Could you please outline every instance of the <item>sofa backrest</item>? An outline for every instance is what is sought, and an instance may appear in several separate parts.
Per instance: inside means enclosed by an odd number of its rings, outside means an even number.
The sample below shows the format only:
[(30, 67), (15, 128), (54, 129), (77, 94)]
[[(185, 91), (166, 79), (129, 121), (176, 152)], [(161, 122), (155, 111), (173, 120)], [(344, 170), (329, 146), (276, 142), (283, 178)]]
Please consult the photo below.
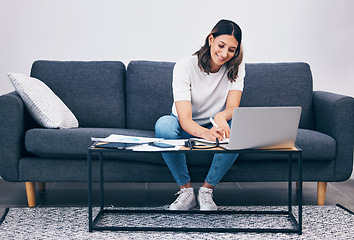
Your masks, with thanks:
[(141, 61), (132, 61), (127, 65), (126, 96), (126, 109), (127, 123), (126, 121), (127, 128), (131, 129), (154, 130), (155, 122), (162, 116), (171, 114), (171, 109), (173, 101), (172, 88), (172, 76), (175, 63), (167, 62)]
[(311, 71), (309, 65), (306, 63), (248, 63), (246, 66), (246, 74), (243, 92), (240, 105), (242, 107), (251, 106), (249, 107), (280, 106), (302, 106), (302, 112), (299, 127), (307, 129), (314, 129), (314, 118), (313, 103), (312, 99), (313, 95), (313, 84)]
[[(314, 129), (314, 116), (312, 102), (313, 89), (312, 86), (312, 77), (309, 65), (305, 63), (246, 63), (246, 72), (245, 83), (240, 106), (252, 106), (256, 107), (271, 106), (302, 106), (302, 113), (300, 123), (300, 128)], [(154, 130), (155, 123), (159, 117), (171, 114), (171, 107), (173, 102), (172, 89), (172, 76), (174, 63), (168, 62), (138, 61), (131, 61), (127, 68), (126, 96), (127, 110), (127, 128), (135, 129)]]
[(39, 79), (45, 83), (68, 107), (71, 110), (78, 120), (80, 127), (110, 127), (125, 128), (125, 80), (126, 70), (124, 64), (118, 61), (99, 61), (95, 62), (73, 61), (45, 61), (41, 60), (33, 63), (31, 71), (31, 76)]

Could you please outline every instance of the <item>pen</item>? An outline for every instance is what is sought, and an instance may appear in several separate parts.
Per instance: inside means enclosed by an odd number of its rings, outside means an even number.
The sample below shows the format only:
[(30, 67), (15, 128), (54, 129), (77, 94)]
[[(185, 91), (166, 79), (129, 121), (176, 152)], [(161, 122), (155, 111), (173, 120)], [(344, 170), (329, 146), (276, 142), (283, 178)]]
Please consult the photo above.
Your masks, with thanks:
[[(217, 128), (218, 128), (218, 126), (215, 121), (214, 121), (212, 117), (209, 118), (209, 119), (213, 126)], [(225, 138), (225, 131), (223, 134), (224, 140)]]
[(219, 127), (217, 125), (211, 116), (209, 119), (213, 126), (217, 128)]

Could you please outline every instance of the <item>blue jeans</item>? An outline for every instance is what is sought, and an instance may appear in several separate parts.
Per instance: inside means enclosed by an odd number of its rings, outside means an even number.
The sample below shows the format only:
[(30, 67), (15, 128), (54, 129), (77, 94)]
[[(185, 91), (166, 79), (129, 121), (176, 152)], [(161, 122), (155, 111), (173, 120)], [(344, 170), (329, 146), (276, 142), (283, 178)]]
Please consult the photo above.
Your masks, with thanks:
[[(179, 123), (178, 118), (173, 115), (168, 116), (163, 116), (156, 122), (155, 127), (155, 133), (157, 138), (174, 139), (187, 139), (193, 137), (182, 129)], [(205, 179), (205, 182), (215, 187), (221, 180), (226, 173), (233, 164), (238, 156), (238, 154), (233, 154), (229, 153), (227, 154), (215, 154), (210, 168), (208, 173)], [(182, 186), (190, 182), (191, 180), (188, 170), (186, 161), (186, 157), (184, 153), (162, 153), (163, 158), (170, 170), (178, 185)], [(211, 124), (203, 127), (212, 128)], [(231, 120), (227, 123), (231, 126)]]

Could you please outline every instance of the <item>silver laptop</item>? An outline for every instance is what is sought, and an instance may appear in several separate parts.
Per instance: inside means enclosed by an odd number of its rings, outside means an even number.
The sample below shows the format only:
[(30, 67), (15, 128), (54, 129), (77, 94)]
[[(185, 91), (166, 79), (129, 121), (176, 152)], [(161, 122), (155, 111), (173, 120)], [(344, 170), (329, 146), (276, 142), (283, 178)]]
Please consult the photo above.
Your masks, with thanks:
[(294, 107), (240, 107), (234, 109), (230, 133), (229, 144), (220, 146), (230, 150), (252, 149), (265, 148), (293, 148), (295, 144), (302, 107), (296, 106)]

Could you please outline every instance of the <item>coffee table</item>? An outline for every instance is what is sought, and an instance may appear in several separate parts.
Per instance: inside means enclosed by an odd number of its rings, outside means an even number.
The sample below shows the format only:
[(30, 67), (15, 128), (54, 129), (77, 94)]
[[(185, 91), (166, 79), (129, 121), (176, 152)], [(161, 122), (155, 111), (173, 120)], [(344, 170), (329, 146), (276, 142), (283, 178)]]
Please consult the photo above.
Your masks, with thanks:
[[(103, 172), (104, 158), (105, 153), (120, 151), (127, 153), (132, 152), (136, 153), (137, 151), (100, 148), (95, 143), (88, 148), (87, 156), (88, 176), (88, 218), (89, 232), (96, 230), (129, 231), (172, 231), (195, 232), (270, 232), (295, 233), (302, 234), (302, 150), (296, 146), (291, 149), (257, 149), (235, 150), (226, 150), (221, 148), (205, 149), (190, 149), (183, 146), (178, 152), (182, 153), (197, 152), (204, 152), (206, 151), (214, 153), (237, 153), (241, 154), (245, 153), (250, 154), (282, 154), (288, 156), (288, 202), (287, 211), (181, 211), (159, 210), (130, 210), (108, 209), (104, 207), (104, 176)], [(216, 228), (210, 227), (206, 228), (168, 227), (147, 227), (125, 226), (98, 226), (97, 224), (106, 214), (168, 214), (177, 215), (186, 214), (215, 215), (243, 214), (266, 215), (274, 215), (285, 216), (294, 228)], [(98, 154), (99, 159), (100, 177), (99, 183), (100, 187), (100, 210), (93, 220), (92, 191), (92, 154)], [(298, 216), (296, 220), (292, 210), (292, 156), (298, 156), (298, 184)], [(162, 149), (161, 152), (167, 152)]]

